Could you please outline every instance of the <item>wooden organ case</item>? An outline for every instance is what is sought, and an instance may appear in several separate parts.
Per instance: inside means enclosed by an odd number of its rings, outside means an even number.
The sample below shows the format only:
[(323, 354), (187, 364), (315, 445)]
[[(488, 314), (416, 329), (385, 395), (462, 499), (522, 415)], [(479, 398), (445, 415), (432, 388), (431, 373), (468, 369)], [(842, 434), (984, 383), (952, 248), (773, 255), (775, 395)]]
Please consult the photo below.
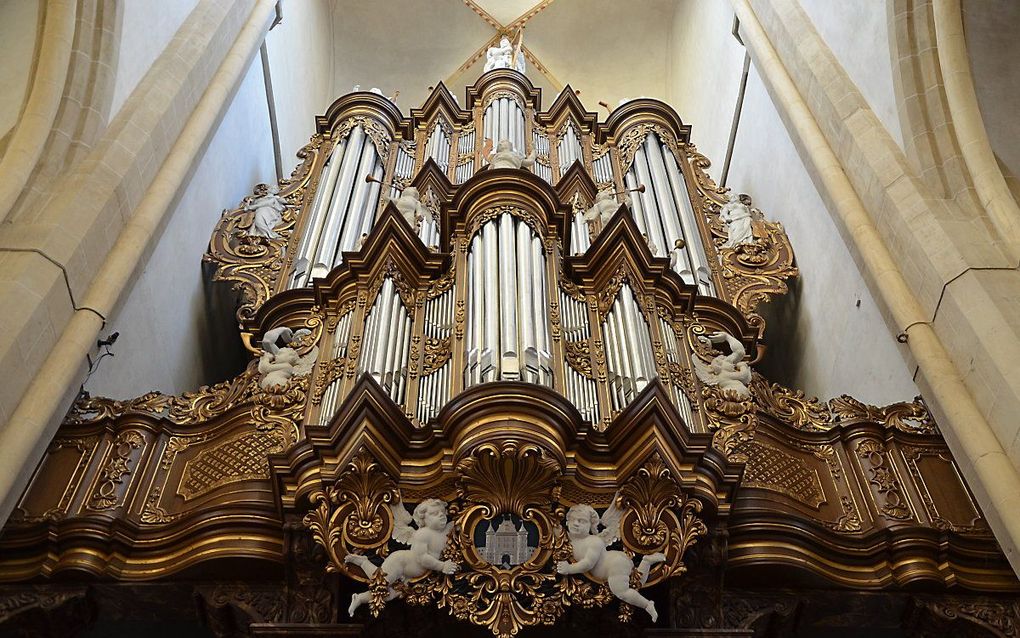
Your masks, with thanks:
[[(1018, 585), (923, 401), (875, 407), (846, 396), (823, 402), (770, 382), (750, 369), (764, 354), (764, 321), (756, 309), (799, 274), (783, 228), (712, 182), (684, 124), (669, 106), (652, 99), (629, 100), (600, 122), (568, 87), (543, 111), (541, 91), (519, 72), (497, 68), (468, 88), (463, 109), (443, 84), (406, 117), (386, 97), (365, 91), (346, 95), (329, 106), (290, 179), (262, 186), (218, 221), (206, 258), (238, 294), (238, 329), (252, 356), (247, 369), (234, 379), (175, 397), (153, 392), (126, 402), (84, 396), (73, 406), (0, 537), (0, 630), (25, 635), (68, 634), (108, 615), (195, 616), (217, 636), (430, 635), (439, 631), (503, 637), (566, 633), (683, 636), (809, 635), (813, 627), (895, 627), (899, 635), (1018, 635)], [(572, 528), (576, 516), (589, 516), (591, 527)]]

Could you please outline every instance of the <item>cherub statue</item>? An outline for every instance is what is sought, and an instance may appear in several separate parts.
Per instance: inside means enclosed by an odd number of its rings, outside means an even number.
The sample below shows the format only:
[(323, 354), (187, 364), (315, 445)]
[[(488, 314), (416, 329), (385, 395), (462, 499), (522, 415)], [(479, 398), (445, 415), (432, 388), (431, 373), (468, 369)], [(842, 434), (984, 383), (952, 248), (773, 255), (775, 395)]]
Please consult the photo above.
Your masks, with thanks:
[(726, 224), (728, 235), (726, 240), (721, 247), (726, 248), (735, 248), (740, 245), (754, 242), (751, 221), (751, 213), (745, 196), (740, 196), (732, 192), (728, 196), (728, 202), (721, 207), (719, 218)]
[[(612, 594), (620, 600), (645, 610), (655, 623), (658, 616), (654, 602), (645, 598), (630, 585), (631, 574), (635, 569), (631, 558), (623, 551), (608, 550), (607, 546), (618, 540), (623, 512), (613, 502), (601, 518), (591, 506), (584, 504), (573, 505), (568, 511), (566, 517), (567, 532), (572, 545), (575, 562), (559, 561), (555, 567), (559, 574), (577, 574), (590, 573), (593, 577), (606, 581)], [(653, 566), (665, 560), (665, 555), (660, 553), (643, 556), (637, 568), (640, 584), (644, 585)], [(597, 531), (600, 525), (606, 528), (601, 532)]]
[(511, 141), (505, 138), (498, 141), (495, 153), (488, 154), (486, 158), (489, 162), (491, 168), (495, 169), (508, 168), (530, 168), (535, 164), (536, 152), (534, 149), (527, 157), (515, 150)]
[[(391, 504), (394, 521), (393, 539), (410, 547), (409, 549), (395, 551), (389, 554), (378, 568), (365, 555), (349, 554), (343, 558), (345, 563), (357, 565), (371, 579), (381, 570), (389, 587), (386, 602), (392, 600), (401, 594), (391, 586), (396, 582), (416, 578), (430, 571), (440, 571), (445, 574), (453, 574), (460, 568), (455, 562), (439, 560), (454, 523), (448, 522), (446, 502), (433, 498), (421, 502), (415, 507), (413, 515), (409, 515), (401, 503)], [(371, 591), (353, 594), (348, 611), (352, 617), (357, 608), (371, 599)], [(410, 526), (412, 520), (417, 525), (417, 529)]]
[(515, 47), (506, 36), (501, 38), (498, 46), (488, 47), (486, 54), (486, 61), (482, 71), (487, 72), (494, 69), (503, 68), (511, 68), (523, 73), (525, 72), (525, 61), (523, 52), (521, 49), (520, 43)]
[[(605, 226), (614, 213), (619, 209), (620, 205), (617, 201), (614, 193), (610, 188), (599, 192), (596, 196), (595, 201), (591, 208), (585, 213), (584, 218), (589, 225), (593, 223), (596, 219), (600, 221), (601, 226)], [(624, 200), (630, 206), (630, 198), (625, 195)]]
[(416, 231), (419, 229), (421, 222), (424, 218), (426, 213), (426, 209), (420, 201), (419, 190), (415, 187), (405, 187), (398, 198), (391, 200), (407, 223)]
[(694, 363), (695, 372), (700, 380), (707, 385), (717, 386), (722, 390), (730, 390), (737, 394), (740, 398), (745, 399), (751, 396), (748, 386), (752, 378), (751, 370), (747, 363), (743, 362), (745, 351), (742, 343), (731, 335), (725, 332), (715, 332), (705, 337), (698, 337), (701, 341), (714, 344), (726, 341), (732, 352), (728, 355), (720, 354), (714, 357), (711, 363), (707, 365), (695, 358)]
[(279, 188), (276, 184), (268, 187), (268, 193), (247, 205), (244, 209), (249, 211), (254, 210), (253, 218), (247, 233), (247, 235), (265, 237), (271, 239), (277, 239), (281, 236), (273, 230), (282, 220), (282, 214), (287, 205), (286, 200), (279, 195)]
[[(311, 333), (308, 329), (300, 329), (294, 332), (290, 327), (283, 326), (267, 331), (263, 338), (262, 343), (264, 353), (260, 359), (258, 368), (259, 372), (263, 375), (259, 382), (260, 387), (265, 390), (286, 385), (292, 377), (305, 375), (310, 373), (318, 354), (318, 348), (313, 346), (312, 351), (301, 357), (292, 346), (298, 344), (303, 337)], [(277, 342), (282, 338), (287, 345), (279, 348)]]

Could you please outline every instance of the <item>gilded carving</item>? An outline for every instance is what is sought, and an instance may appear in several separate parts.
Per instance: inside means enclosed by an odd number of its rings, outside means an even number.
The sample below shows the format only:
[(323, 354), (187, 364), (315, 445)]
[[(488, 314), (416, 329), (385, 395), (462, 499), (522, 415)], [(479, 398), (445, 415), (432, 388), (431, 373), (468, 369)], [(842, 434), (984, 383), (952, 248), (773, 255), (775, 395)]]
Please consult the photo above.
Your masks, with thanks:
[(449, 337), (443, 339), (430, 337), (425, 338), (424, 355), (421, 374), (422, 378), (439, 370), (450, 360), (452, 353), (451, 343)]
[(114, 507), (117, 501), (117, 487), (123, 483), (124, 479), (131, 471), (130, 464), (132, 452), (145, 444), (144, 438), (136, 431), (128, 431), (118, 434), (111, 444), (106, 462), (101, 471), (87, 505), (89, 510), (104, 510)]
[(545, 239), (547, 234), (542, 220), (532, 211), (511, 205), (503, 205), (486, 209), (472, 218), (470, 223), (465, 232), (465, 236), (470, 238), (486, 223), (493, 219), (497, 219), (504, 214), (509, 214), (528, 225), (538, 238)]
[(816, 398), (807, 398), (802, 390), (793, 391), (776, 383), (770, 383), (763, 377), (756, 374), (753, 379), (751, 387), (757, 401), (759, 409), (781, 421), (801, 430), (811, 432), (828, 430), (831, 426), (832, 415), (828, 406)]
[(566, 360), (570, 367), (580, 374), (589, 379), (594, 379), (592, 368), (592, 360), (590, 350), (589, 340), (585, 339), (576, 341), (564, 340), (564, 349)]
[(852, 499), (847, 496), (842, 496), (840, 500), (842, 513), (835, 522), (826, 522), (825, 526), (837, 532), (860, 532), (862, 529), (862, 524), (854, 506)]
[(343, 571), (356, 578), (364, 578), (346, 568), (343, 558), (353, 550), (363, 551), (383, 547), (391, 534), (394, 520), (390, 505), (398, 502), (399, 496), (393, 481), (365, 449), (361, 448), (355, 454), (335, 483), (318, 490), (310, 496), (313, 508), (304, 518), (303, 523), (312, 533), (314, 540), (325, 549), (328, 561), (326, 568), (328, 572)]
[(742, 487), (752, 487), (777, 492), (816, 510), (825, 502), (824, 491), (817, 471), (801, 459), (763, 441), (753, 440), (739, 444), (737, 451), (747, 456), (743, 478), (741, 482)]
[(842, 395), (828, 402), (834, 421), (845, 424), (863, 422), (873, 422), (902, 432), (920, 434), (937, 434), (938, 430), (932, 417), (920, 396), (916, 397), (913, 402), (901, 402), (882, 407), (867, 405), (847, 395)]
[(240, 481), (254, 479), (264, 479), (269, 477), (268, 455), (282, 452), (288, 444), (287, 438), (281, 431), (273, 430), (265, 432), (256, 430), (241, 433), (211, 447), (203, 449), (185, 463), (178, 494), (186, 500), (192, 499), (207, 493), (221, 486)]
[(881, 514), (889, 518), (900, 520), (911, 518), (911, 511), (907, 504), (894, 468), (891, 465), (884, 445), (879, 441), (872, 439), (867, 439), (857, 444), (856, 451), (858, 456), (869, 473), (868, 481), (877, 491), (883, 502), (879, 502), (879, 509)]

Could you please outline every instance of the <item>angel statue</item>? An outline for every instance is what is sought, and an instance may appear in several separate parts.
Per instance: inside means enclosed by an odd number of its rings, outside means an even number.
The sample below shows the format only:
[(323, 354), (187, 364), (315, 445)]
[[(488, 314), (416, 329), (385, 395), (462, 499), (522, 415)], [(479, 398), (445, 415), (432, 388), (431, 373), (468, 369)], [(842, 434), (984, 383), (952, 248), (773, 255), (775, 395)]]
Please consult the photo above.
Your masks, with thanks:
[(484, 72), (500, 68), (511, 68), (523, 73), (525, 72), (525, 59), (521, 46), (519, 37), (517, 46), (513, 45), (506, 36), (501, 38), (498, 46), (489, 47), (486, 52), (486, 61), (483, 68)]
[(254, 210), (253, 218), (247, 232), (248, 236), (257, 236), (272, 239), (279, 239), (280, 235), (275, 231), (275, 227), (282, 221), (282, 214), (287, 205), (286, 200), (279, 195), (279, 187), (275, 185), (270, 185), (267, 194), (253, 201), (244, 208), (249, 211)]
[[(616, 200), (614, 192), (610, 188), (597, 193), (593, 206), (584, 214), (584, 219), (589, 225), (598, 220), (603, 228), (606, 225), (615, 212), (619, 209), (620, 205)], [(624, 201), (629, 207), (631, 204), (630, 197), (625, 195)]]
[(721, 207), (719, 218), (726, 224), (728, 235), (726, 240), (721, 247), (726, 248), (735, 248), (740, 245), (754, 242), (752, 227), (751, 213), (745, 196), (740, 196), (731, 192), (728, 196), (728, 202)]
[(403, 189), (399, 197), (391, 200), (404, 219), (416, 231), (419, 229), (420, 225), (426, 214), (426, 210), (420, 201), (417, 187), (408, 187)]
[(724, 341), (729, 345), (731, 351), (729, 355), (720, 354), (714, 357), (711, 363), (707, 365), (695, 358), (693, 363), (698, 378), (707, 385), (717, 386), (722, 390), (731, 390), (742, 399), (748, 399), (751, 395), (748, 385), (752, 378), (751, 370), (748, 364), (743, 361), (745, 350), (742, 343), (731, 335), (725, 332), (715, 332), (705, 337), (698, 337), (701, 341), (714, 344)]
[[(293, 346), (297, 345), (304, 336), (311, 334), (311, 330), (301, 329), (295, 331), (288, 327), (284, 326), (267, 331), (262, 340), (262, 345), (264, 353), (260, 359), (258, 369), (262, 375), (259, 384), (263, 390), (286, 385), (292, 377), (303, 376), (310, 373), (318, 354), (318, 347), (313, 347), (311, 351), (303, 356), (299, 355)], [(278, 341), (282, 338), (287, 345), (279, 348)]]
[[(616, 507), (615, 500), (600, 518), (596, 511), (587, 504), (574, 505), (568, 511), (566, 517), (567, 532), (572, 545), (575, 562), (559, 561), (555, 568), (559, 574), (577, 574), (590, 573), (593, 577), (606, 581), (612, 594), (620, 600), (645, 610), (655, 623), (658, 616), (654, 602), (645, 598), (629, 584), (634, 567), (632, 559), (622, 551), (606, 549), (619, 539), (623, 511)], [(640, 585), (644, 585), (653, 566), (664, 561), (666, 557), (661, 552), (642, 556), (637, 569)], [(602, 532), (597, 531), (600, 525), (605, 528)]]
[[(410, 516), (400, 502), (391, 505), (394, 522), (393, 539), (411, 548), (395, 551), (389, 554), (378, 568), (365, 555), (349, 554), (344, 557), (344, 563), (357, 565), (371, 579), (381, 570), (389, 587), (386, 602), (398, 597), (400, 593), (392, 587), (393, 583), (419, 577), (429, 571), (440, 571), (444, 574), (453, 574), (460, 568), (455, 562), (439, 560), (454, 523), (448, 522), (446, 502), (433, 498), (420, 502)], [(359, 606), (370, 601), (372, 591), (353, 594), (348, 611), (352, 617)], [(412, 520), (418, 529), (411, 526)]]
[(515, 150), (512, 143), (509, 139), (504, 138), (499, 140), (495, 153), (485, 155), (492, 169), (513, 168), (530, 168), (535, 164), (536, 153), (534, 149), (526, 158), (523, 154)]

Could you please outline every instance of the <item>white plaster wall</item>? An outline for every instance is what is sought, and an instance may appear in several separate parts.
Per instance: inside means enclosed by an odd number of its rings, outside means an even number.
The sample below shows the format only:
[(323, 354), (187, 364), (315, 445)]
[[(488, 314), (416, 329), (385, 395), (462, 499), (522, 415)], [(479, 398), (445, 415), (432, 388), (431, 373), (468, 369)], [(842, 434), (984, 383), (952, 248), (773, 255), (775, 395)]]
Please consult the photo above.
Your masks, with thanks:
[(4, 138), (14, 127), (18, 120), (29, 90), (37, 39), (41, 30), (41, 19), (40, 2), (36, 0), (0, 0), (0, 41), (3, 47), (3, 53), (0, 57), (0, 87), (4, 87), (0, 94), (0, 139)]
[(284, 175), (288, 175), (297, 163), (295, 153), (308, 142), (315, 129), (313, 117), (323, 113), (336, 97), (332, 90), (334, 67), (332, 36), (332, 3), (328, 0), (300, 0), (283, 3), (283, 21), (270, 31), (266, 39), (275, 101)]
[(187, 185), (183, 187), (171, 216), (142, 271), (107, 324), (104, 335), (117, 331), (121, 334), (113, 349), (116, 356), (105, 358), (85, 388), (94, 395), (123, 399), (136, 396), (153, 389), (174, 394), (225, 378), (237, 362), (224, 360), (239, 347), (237, 332), (228, 325), (225, 333), (217, 333), (217, 325), (209, 315), (210, 304), (203, 283), (201, 259), (222, 209), (235, 206), (257, 183), (275, 180), (272, 145), (261, 64), (256, 56)]
[(684, 123), (692, 125), (691, 140), (712, 163), (708, 173), (715, 179), (720, 180), (739, 88), (745, 49), (736, 38), (729, 33), (734, 17), (730, 3), (726, 0), (679, 0), (674, 10), (667, 54), (667, 101), (676, 109)]
[(857, 86), (866, 101), (899, 146), (904, 147), (893, 81), (893, 65), (888, 13), (890, 0), (799, 0), (802, 7), (837, 60)]
[(846, 392), (866, 402), (880, 405), (913, 398), (918, 392), (912, 380), (912, 370), (905, 361), (906, 346), (897, 344), (847, 247), (817, 191), (753, 64), (749, 76), (728, 182), (734, 190), (749, 193), (768, 218), (782, 222), (790, 238), (801, 273), (796, 293), (766, 304), (769, 319), (767, 337), (772, 346), (760, 370), (774, 380), (826, 399)]
[(110, 114), (115, 115), (156, 59), (160, 55), (199, 0), (122, 0), (119, 51)]

